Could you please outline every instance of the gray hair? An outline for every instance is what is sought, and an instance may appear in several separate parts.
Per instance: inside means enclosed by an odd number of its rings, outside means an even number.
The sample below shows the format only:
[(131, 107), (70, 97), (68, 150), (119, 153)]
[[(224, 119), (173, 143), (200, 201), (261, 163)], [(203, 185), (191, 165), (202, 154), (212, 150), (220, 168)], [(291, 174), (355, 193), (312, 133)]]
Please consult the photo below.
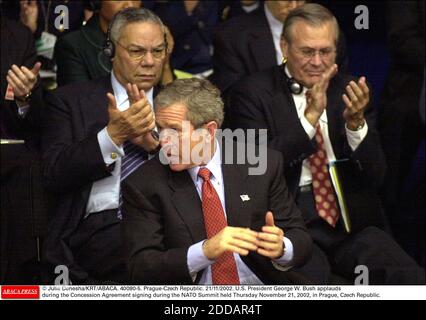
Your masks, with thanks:
[(289, 45), (292, 40), (292, 29), (294, 25), (297, 21), (302, 21), (313, 27), (318, 27), (323, 25), (326, 23), (331, 22), (335, 28), (336, 34), (335, 43), (337, 46), (337, 40), (339, 36), (339, 26), (337, 20), (331, 12), (326, 8), (318, 4), (313, 3), (309, 3), (301, 6), (292, 10), (291, 10), (284, 23), (283, 28), (282, 37)]
[(167, 46), (166, 34), (164, 25), (160, 18), (156, 14), (149, 10), (144, 8), (126, 8), (116, 13), (110, 23), (109, 30), (109, 36), (112, 42), (116, 43), (120, 37), (124, 27), (132, 23), (140, 23), (147, 22), (159, 25), (164, 34), (164, 40)]
[(195, 128), (199, 128), (204, 124), (214, 120), (218, 125), (219, 128), (222, 124), (224, 116), (224, 105), (220, 95), (220, 91), (212, 84), (208, 80), (195, 78), (190, 78), (188, 79), (179, 79), (165, 86), (156, 97), (154, 103), (156, 109), (166, 107), (176, 103), (180, 103), (186, 106), (187, 110), (187, 118)]

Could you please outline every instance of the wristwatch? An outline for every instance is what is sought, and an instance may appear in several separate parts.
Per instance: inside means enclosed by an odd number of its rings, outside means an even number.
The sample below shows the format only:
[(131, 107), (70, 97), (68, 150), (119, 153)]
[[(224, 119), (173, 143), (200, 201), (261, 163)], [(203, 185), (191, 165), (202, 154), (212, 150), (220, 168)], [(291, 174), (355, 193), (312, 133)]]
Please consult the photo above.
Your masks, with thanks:
[[(161, 144), (159, 143), (157, 147), (154, 149), (148, 152), (150, 155), (154, 155), (159, 152), (161, 148)], [(159, 135), (157, 131), (156, 130), (152, 130), (151, 132), (151, 136), (152, 136), (154, 140), (159, 141)]]
[(363, 121), (356, 127), (355, 131), (359, 131), (360, 130), (364, 127), (365, 123), (365, 121)]
[(19, 97), (15, 96), (15, 100), (19, 102), (25, 103), (26, 101), (27, 103), (30, 98), (32, 93), (31, 91), (29, 92), (25, 95), (23, 97)]
[(364, 126), (366, 122), (364, 121), (366, 120), (362, 120), (354, 129), (349, 129), (352, 131), (357, 131), (361, 130)]

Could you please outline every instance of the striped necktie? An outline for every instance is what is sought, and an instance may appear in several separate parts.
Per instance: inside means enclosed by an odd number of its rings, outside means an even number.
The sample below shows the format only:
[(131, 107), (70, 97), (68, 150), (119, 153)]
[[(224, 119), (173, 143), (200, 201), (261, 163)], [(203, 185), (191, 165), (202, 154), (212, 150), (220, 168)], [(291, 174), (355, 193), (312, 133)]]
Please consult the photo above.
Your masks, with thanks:
[[(133, 172), (138, 168), (148, 159), (148, 155), (146, 151), (142, 148), (133, 144), (127, 140), (123, 145), (124, 153), (125, 154), (122, 159), (120, 181), (121, 183)], [(118, 213), (117, 214), (119, 219), (122, 219), (121, 209), (123, 200), (122, 199), (122, 193), (120, 188)]]

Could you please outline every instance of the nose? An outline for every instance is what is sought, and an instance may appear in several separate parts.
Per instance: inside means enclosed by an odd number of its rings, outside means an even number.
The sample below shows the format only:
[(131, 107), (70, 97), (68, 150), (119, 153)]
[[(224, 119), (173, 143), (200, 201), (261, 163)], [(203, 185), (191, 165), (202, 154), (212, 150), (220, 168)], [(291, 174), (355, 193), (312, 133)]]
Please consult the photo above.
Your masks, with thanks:
[(143, 58), (141, 60), (141, 65), (146, 67), (149, 66), (153, 66), (154, 64), (154, 58), (151, 51), (147, 51)]
[(318, 66), (322, 64), (321, 56), (320, 55), (319, 51), (315, 51), (314, 56), (310, 59), (310, 63), (313, 65)]

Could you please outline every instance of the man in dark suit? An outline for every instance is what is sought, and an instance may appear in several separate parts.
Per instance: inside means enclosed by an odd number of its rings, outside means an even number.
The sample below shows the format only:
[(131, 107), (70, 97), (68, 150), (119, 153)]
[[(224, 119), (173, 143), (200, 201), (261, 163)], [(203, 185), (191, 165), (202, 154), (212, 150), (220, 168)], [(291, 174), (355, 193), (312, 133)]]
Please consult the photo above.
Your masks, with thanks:
[(42, 64), (36, 62), (36, 56), (33, 38), (29, 29), (19, 23), (2, 17), (1, 26), (1, 40), (9, 45), (1, 45), (1, 87), (0, 130), (1, 138), (18, 139), (23, 139), (27, 141), (27, 145), (33, 149), (38, 149), (39, 145), (39, 131), (40, 115), (42, 107), (42, 89), (39, 84), (38, 73)]
[(247, 161), (242, 164), (227, 160), (232, 153), (235, 159), (241, 145), (234, 144), (231, 140), (216, 139), (216, 133), (223, 120), (223, 106), (219, 91), (206, 80), (194, 79), (177, 80), (164, 88), (155, 100), (157, 126), (160, 130), (160, 141), (162, 149), (157, 157), (135, 172), (124, 184), (124, 235), (131, 279), (132, 283), (167, 284), (285, 284), (304, 283), (306, 279), (291, 268), (303, 265), (310, 256), (311, 240), (305, 229), (300, 213), (289, 195), (282, 172), (282, 159), (278, 152), (264, 149), (261, 155), (267, 163), (264, 175), (251, 175)]
[[(264, 70), (282, 63), (283, 56), (279, 43), (283, 24), (289, 12), (295, 8), (304, 4), (306, 1), (277, 1), (266, 1), (256, 10), (248, 14), (237, 17), (219, 26), (214, 35), (214, 51), (213, 62), (214, 72), (210, 79), (221, 91), (224, 95), (233, 83), (247, 75)], [(346, 70), (346, 58), (344, 38), (341, 32), (338, 44), (338, 52), (337, 63), (342, 70)]]
[(36, 221), (41, 218), (37, 213), (39, 208), (35, 203), (40, 200), (39, 196), (32, 192), (33, 188), (42, 189), (37, 179), (31, 180), (39, 175), (39, 169), (40, 115), (43, 107), (42, 92), (38, 76), (41, 64), (36, 61), (36, 56), (33, 37), (29, 29), (20, 23), (4, 17), (2, 11), (1, 16), (1, 44), (0, 75), (1, 80), (0, 101), (0, 135), (1, 139), (25, 140), (25, 144), (2, 144), (0, 154), (1, 158), (0, 225), (0, 283), (32, 283), (37, 276), (37, 242), (36, 237), (40, 235)]
[(424, 273), (387, 234), (375, 227), (369, 226), (347, 235), (343, 229), (339, 212), (327, 168), (328, 161), (348, 158), (361, 164), (365, 177), (373, 187), (380, 186), (385, 170), (384, 157), (375, 128), (370, 96), (365, 76), (357, 80), (339, 72), (335, 63), (338, 26), (336, 19), (326, 8), (316, 4), (307, 4), (294, 10), (288, 15), (283, 30), (282, 47), (287, 63), (244, 79), (232, 89), (228, 114), (232, 128), (257, 129), (268, 129), (268, 145), (282, 153), (284, 158), (284, 172), (291, 191), (295, 196), (313, 240), (327, 253), (333, 270), (347, 278), (353, 278), (356, 265), (366, 265), (370, 272), (370, 283), (424, 283)]
[(59, 265), (67, 266), (73, 283), (125, 282), (126, 278), (121, 252), (120, 224), (121, 220), (120, 205), (120, 181), (146, 160), (148, 152), (153, 151), (158, 144), (151, 132), (155, 127), (152, 108), (154, 87), (159, 81), (167, 49), (164, 26), (159, 18), (147, 9), (126, 8), (118, 13), (112, 24), (109, 45), (113, 67), (111, 76), (87, 82), (62, 87), (48, 97), (42, 144), (44, 165), (44, 176), (46, 184), (57, 196), (57, 204), (44, 247), (44, 256), (47, 266), (47, 281), (53, 281), (55, 267)]
[(108, 56), (104, 54), (103, 50), (107, 34), (108, 26), (114, 15), (122, 9), (130, 7), (141, 7), (141, 1), (97, 1), (94, 15), (80, 29), (63, 36), (59, 38), (55, 45), (55, 59), (58, 67), (57, 74), (57, 78), (58, 86), (81, 81), (85, 81), (98, 78), (109, 74), (111, 70), (112, 64)]

